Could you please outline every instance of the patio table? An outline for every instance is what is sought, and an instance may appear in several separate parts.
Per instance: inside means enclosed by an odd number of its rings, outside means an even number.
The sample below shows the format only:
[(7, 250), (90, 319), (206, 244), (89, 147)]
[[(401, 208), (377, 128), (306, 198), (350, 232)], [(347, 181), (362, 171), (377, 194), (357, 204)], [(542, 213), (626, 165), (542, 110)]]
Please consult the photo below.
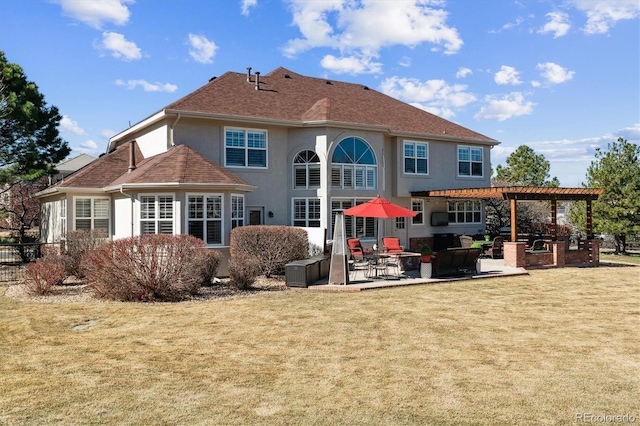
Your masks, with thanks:
[(481, 248), (482, 250), (482, 256), (484, 257), (487, 253), (487, 249), (491, 247), (492, 247), (493, 243), (492, 241), (480, 240), (476, 240), (471, 244), (471, 248)]

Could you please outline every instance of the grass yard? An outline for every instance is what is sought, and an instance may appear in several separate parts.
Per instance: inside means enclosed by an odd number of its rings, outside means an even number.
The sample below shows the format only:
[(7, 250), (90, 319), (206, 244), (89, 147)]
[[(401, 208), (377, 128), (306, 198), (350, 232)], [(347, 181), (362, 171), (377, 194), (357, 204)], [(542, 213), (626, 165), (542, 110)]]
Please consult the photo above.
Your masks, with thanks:
[(640, 416), (640, 266), (611, 265), (602, 267), (535, 270), (529, 276), (463, 281), (360, 292), (337, 293), (299, 290), (260, 293), (251, 297), (195, 303), (145, 304), (102, 302), (58, 304), (17, 301), (2, 295), (7, 288), (0, 286), (0, 424), (227, 425), (330, 425), (435, 425), (574, 424), (579, 414)]

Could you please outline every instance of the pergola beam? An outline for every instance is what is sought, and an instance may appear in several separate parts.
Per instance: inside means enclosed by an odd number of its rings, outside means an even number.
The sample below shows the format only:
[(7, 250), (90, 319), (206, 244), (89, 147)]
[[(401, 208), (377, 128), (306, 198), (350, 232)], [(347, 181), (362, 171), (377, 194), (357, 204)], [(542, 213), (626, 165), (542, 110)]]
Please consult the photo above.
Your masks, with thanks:
[(510, 201), (511, 215), (511, 241), (517, 241), (517, 201), (551, 201), (552, 239), (557, 240), (557, 201), (586, 201), (587, 208), (586, 217), (587, 238), (593, 238), (592, 219), (592, 201), (597, 199), (605, 190), (600, 188), (563, 188), (541, 187), (511, 186), (513, 187), (497, 187), (418, 191), (411, 192), (411, 197), (437, 197), (467, 199), (476, 199), (499, 198)]

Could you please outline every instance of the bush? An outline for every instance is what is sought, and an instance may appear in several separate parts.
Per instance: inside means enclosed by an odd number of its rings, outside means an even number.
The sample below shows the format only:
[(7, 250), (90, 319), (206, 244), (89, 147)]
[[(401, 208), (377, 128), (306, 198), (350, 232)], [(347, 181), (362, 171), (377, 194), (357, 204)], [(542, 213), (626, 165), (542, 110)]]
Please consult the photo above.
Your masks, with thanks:
[(43, 295), (50, 294), (54, 286), (61, 284), (67, 276), (63, 262), (58, 259), (52, 258), (42, 258), (34, 262), (28, 264), (25, 271), (25, 278), (24, 283), (29, 294), (36, 295)]
[(86, 252), (81, 263), (83, 273), (87, 280), (88, 286), (94, 295), (101, 298), (124, 301), (173, 301), (184, 300), (197, 293), (198, 289), (217, 272), (220, 255), (204, 248), (204, 241), (188, 235), (146, 235), (108, 242), (98, 249)]
[(258, 259), (252, 257), (248, 257), (241, 260), (232, 257), (229, 262), (229, 276), (232, 285), (241, 290), (251, 287), (260, 273), (260, 267)]
[(257, 259), (260, 271), (259, 275), (271, 276), (277, 274), (282, 274), (287, 263), (309, 257), (309, 246), (307, 232), (302, 229), (288, 226), (256, 225), (257, 226), (237, 227), (232, 230), (230, 241), (230, 254), (231, 260), (239, 265), (248, 262), (251, 257)]
[(84, 278), (81, 266), (82, 258), (86, 252), (97, 249), (108, 241), (108, 236), (106, 230), (78, 230), (68, 232), (66, 236), (66, 241), (64, 251), (64, 260), (66, 271), (68, 275), (74, 275), (80, 278)]

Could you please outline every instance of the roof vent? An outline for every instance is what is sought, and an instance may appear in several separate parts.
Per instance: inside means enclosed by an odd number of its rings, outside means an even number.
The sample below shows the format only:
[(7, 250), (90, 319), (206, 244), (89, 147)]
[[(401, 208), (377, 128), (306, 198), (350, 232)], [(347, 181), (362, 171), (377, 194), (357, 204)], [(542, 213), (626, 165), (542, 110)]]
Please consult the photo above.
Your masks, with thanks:
[(259, 86), (260, 84), (259, 78), (260, 76), (260, 72), (255, 72), (255, 90), (260, 90)]
[(216, 79), (218, 77), (214, 76), (210, 78), (209, 81), (210, 82)]
[(333, 84), (332, 83), (331, 81), (327, 80), (324, 82), (329, 85)]
[(363, 87), (364, 90), (369, 90), (369, 87), (365, 85)]
[(251, 70), (252, 68), (250, 67), (245, 68), (247, 69), (247, 82), (251, 82)]
[(285, 79), (289, 79), (293, 78), (288, 74), (285, 74), (284, 77)]

